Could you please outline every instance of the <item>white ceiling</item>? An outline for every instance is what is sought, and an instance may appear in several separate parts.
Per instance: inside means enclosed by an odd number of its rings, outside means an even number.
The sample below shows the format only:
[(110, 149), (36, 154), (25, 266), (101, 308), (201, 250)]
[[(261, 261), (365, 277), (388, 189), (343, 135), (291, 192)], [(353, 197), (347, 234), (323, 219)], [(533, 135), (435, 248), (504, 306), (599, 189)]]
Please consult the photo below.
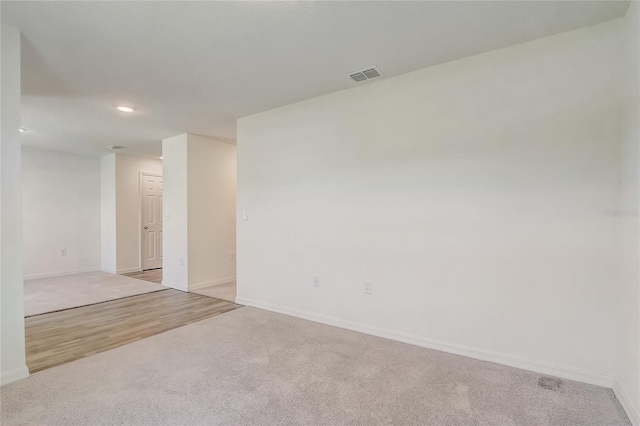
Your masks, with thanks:
[[(234, 142), (236, 118), (327, 93), (355, 86), (344, 74), (376, 64), (386, 78), (447, 61), (610, 20), (624, 15), (629, 1), (592, 1), (352, 2), (11, 2), (2, 0), (1, 21), (22, 29), (23, 78), (22, 125), (28, 131), (22, 134), (24, 144), (83, 153), (104, 153), (106, 144), (128, 145), (128, 152), (150, 156), (161, 156), (161, 140), (185, 132), (206, 135)], [(136, 112), (128, 115), (117, 111), (115, 105), (134, 105)]]

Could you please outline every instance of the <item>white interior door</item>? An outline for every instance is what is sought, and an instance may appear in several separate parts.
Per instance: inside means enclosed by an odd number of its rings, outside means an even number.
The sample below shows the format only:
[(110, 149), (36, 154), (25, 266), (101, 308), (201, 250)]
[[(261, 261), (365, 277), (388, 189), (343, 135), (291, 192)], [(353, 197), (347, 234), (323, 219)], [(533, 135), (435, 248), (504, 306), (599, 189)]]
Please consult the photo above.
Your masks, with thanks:
[(162, 203), (163, 199), (162, 192), (162, 176), (149, 174), (141, 174), (142, 185), (141, 220), (141, 261), (143, 270), (161, 268), (162, 266), (162, 229), (163, 225), (162, 220)]

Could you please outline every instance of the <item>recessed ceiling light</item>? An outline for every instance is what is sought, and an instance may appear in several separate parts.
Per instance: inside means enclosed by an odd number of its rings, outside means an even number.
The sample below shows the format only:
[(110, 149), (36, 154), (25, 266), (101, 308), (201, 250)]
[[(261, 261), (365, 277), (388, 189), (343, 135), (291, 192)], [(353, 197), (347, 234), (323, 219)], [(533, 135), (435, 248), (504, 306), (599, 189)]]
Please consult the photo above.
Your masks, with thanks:
[(134, 111), (134, 108), (126, 106), (117, 106), (117, 109), (122, 112), (126, 112), (129, 113)]
[(19, 130), (20, 132), (24, 132), (27, 130), (24, 128), (20, 128)]
[(127, 147), (125, 146), (114, 145), (111, 145), (104, 147), (111, 150), (117, 150), (124, 149)]

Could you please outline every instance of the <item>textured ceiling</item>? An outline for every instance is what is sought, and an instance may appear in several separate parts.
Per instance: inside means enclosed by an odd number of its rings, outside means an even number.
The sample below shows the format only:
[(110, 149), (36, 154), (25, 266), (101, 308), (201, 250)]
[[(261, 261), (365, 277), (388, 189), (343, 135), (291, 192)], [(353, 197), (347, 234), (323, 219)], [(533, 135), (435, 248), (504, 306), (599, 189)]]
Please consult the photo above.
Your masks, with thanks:
[[(22, 136), (25, 144), (62, 150), (97, 154), (106, 152), (106, 144), (128, 145), (128, 152), (150, 156), (161, 156), (161, 140), (187, 131), (234, 142), (236, 118), (357, 85), (344, 74), (376, 64), (386, 78), (447, 61), (610, 20), (624, 15), (629, 2), (606, 1), (392, 2), (20, 2), (1, 1), (2, 22), (18, 27), (23, 33), (23, 97), (22, 126), (28, 130)], [(117, 112), (115, 105), (133, 105), (137, 110), (130, 115)]]

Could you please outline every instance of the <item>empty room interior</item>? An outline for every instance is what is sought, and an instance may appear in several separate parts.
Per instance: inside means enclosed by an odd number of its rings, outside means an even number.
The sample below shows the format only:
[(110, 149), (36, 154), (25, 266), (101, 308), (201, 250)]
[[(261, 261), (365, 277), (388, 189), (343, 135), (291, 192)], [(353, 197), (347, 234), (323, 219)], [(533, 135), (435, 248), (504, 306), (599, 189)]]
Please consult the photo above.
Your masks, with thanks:
[(640, 1), (200, 1), (138, 2), (0, 1), (1, 40), (0, 253), (0, 422), (4, 425), (629, 425), (640, 425)]

